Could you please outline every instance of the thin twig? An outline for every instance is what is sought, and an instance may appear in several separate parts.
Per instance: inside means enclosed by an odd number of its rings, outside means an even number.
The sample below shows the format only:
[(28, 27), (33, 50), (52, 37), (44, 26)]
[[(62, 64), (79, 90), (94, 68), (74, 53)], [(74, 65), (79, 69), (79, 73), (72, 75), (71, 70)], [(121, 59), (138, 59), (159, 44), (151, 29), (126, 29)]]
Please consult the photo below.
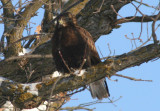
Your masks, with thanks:
[(139, 10), (139, 8), (142, 4), (142, 0), (141, 0), (141, 4), (137, 7), (134, 3), (131, 2), (131, 4), (136, 8), (136, 12), (137, 10), (142, 16), (146, 16)]
[(83, 61), (79, 68), (79, 73), (77, 74), (80, 74), (83, 67), (86, 61), (86, 59), (83, 59)]
[(160, 12), (159, 12), (156, 17), (153, 21), (152, 26), (152, 35), (154, 42), (154, 44), (157, 44), (158, 42), (157, 37), (155, 31), (155, 24), (157, 20), (160, 16)]
[(137, 46), (134, 35), (135, 34), (131, 33), (134, 40), (134, 44), (137, 49)]
[(98, 49), (102, 57), (103, 59), (104, 57), (98, 45)]
[(147, 37), (149, 40), (149, 33), (148, 26), (148, 22), (147, 24), (147, 28), (146, 26), (147, 33)]
[(100, 6), (96, 12), (92, 12), (95, 13), (99, 13), (100, 12), (102, 7), (104, 3), (104, 0), (103, 0)]
[(58, 101), (67, 97), (69, 97), (73, 95), (74, 94), (84, 91), (86, 89), (85, 85), (83, 88), (77, 91), (71, 93), (59, 98), (55, 98), (51, 99), (51, 103), (52, 102)]
[[(147, 40), (141, 45), (135, 49), (129, 52), (133, 52), (133, 51), (137, 50), (143, 46), (151, 40), (152, 36), (151, 36), (147, 39), (149, 40)], [(158, 25), (157, 28), (156, 27), (155, 32), (158, 28)]]
[(81, 92), (85, 90), (86, 89), (85, 85), (83, 88), (79, 90), (72, 93), (66, 95), (66, 96), (70, 96), (79, 92)]
[(138, 39), (141, 40), (142, 30), (143, 32), (143, 22), (144, 16), (142, 16), (141, 25), (141, 29)]
[(141, 2), (140, 2), (136, 0), (133, 1), (143, 5), (147, 7), (157, 9), (153, 6), (149, 6), (151, 5)]
[(107, 45), (110, 53), (109, 53), (108, 57), (109, 56), (112, 54), (112, 51), (111, 51), (109, 43)]
[[(111, 5), (112, 10), (118, 15), (116, 16), (120, 16), (122, 18), (118, 20), (114, 23), (117, 24), (125, 22), (130, 21), (136, 18), (136, 16), (138, 11), (137, 9), (134, 15), (135, 16), (129, 17), (131, 18), (126, 18), (122, 16), (119, 14), (118, 13), (115, 9), (113, 5)], [(138, 7), (139, 8), (141, 5), (138, 6)]]
[[(72, 111), (80, 109), (88, 110), (89, 111), (93, 111), (93, 109), (90, 109), (86, 108), (86, 107), (97, 104), (109, 103), (113, 103), (112, 104), (117, 101), (121, 99), (122, 97), (117, 98), (119, 99), (114, 100), (108, 99), (111, 100), (107, 102), (103, 102), (99, 100), (94, 101), (86, 103), (80, 104), (79, 105), (74, 107), (70, 107), (60, 108), (60, 110), (65, 110)], [(115, 103), (114, 106), (116, 106)]]
[(131, 77), (118, 74), (112, 74), (119, 77), (125, 78), (136, 81), (143, 81), (152, 82), (152, 80), (146, 80), (138, 79)]
[[(114, 23), (117, 24), (124, 23), (129, 21), (130, 23), (130, 21), (135, 19), (137, 16), (136, 16), (138, 11), (139, 12), (141, 13), (139, 9), (139, 7), (143, 4), (141, 4), (137, 7), (131, 2), (132, 5), (136, 8), (136, 12), (135, 12), (134, 16), (130, 17), (126, 18), (128, 17), (123, 17), (119, 14), (118, 13), (115, 9), (113, 5), (111, 5), (112, 10), (119, 16), (122, 18), (118, 20)], [(142, 14), (144, 17), (143, 13)], [(141, 1), (142, 3), (142, 0)]]
[(43, 55), (38, 54), (28, 55), (27, 54), (23, 56), (14, 56), (3, 60), (5, 61), (9, 61), (17, 59), (28, 58), (53, 58), (51, 54)]
[(32, 64), (30, 62), (29, 67), (26, 67), (28, 68), (23, 71), (25, 71), (27, 80), (26, 83), (28, 83), (32, 75), (35, 71), (34, 69), (33, 71)]
[(50, 96), (48, 101), (48, 105), (46, 111), (49, 111), (50, 107), (51, 99), (53, 95), (53, 92), (56, 86), (56, 85), (58, 82), (62, 77), (63, 76), (59, 76), (53, 85), (51, 91)]
[(27, 40), (31, 38), (35, 38), (37, 36), (50, 35), (54, 33), (43, 33), (41, 34), (36, 34), (27, 36), (17, 40), (18, 41), (16, 41), (12, 43), (6, 47), (4, 48), (6, 49), (17, 43), (22, 41), (23, 40)]
[(70, 73), (71, 73), (71, 71), (68, 65), (64, 59), (62, 54), (60, 50), (58, 52), (63, 62)]
[[(86, 61), (87, 53), (90, 53), (88, 52), (87, 51), (88, 46), (87, 43), (85, 45), (85, 49), (83, 57), (83, 59), (82, 63), (79, 68), (79, 73), (77, 74), (80, 74), (82, 69), (84, 65), (87, 60)], [(87, 38), (87, 40), (88, 40), (88, 39)]]

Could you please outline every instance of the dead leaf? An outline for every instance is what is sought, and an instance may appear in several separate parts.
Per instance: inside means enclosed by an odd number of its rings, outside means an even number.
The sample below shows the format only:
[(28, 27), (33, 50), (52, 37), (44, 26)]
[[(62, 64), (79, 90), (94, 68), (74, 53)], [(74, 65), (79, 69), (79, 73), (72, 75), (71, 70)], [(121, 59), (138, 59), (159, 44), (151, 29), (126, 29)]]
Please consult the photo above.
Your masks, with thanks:
[(4, 109), (5, 108), (0, 108), (0, 111), (3, 111)]
[(41, 26), (39, 24), (36, 28), (35, 32), (38, 34), (40, 34), (41, 28)]

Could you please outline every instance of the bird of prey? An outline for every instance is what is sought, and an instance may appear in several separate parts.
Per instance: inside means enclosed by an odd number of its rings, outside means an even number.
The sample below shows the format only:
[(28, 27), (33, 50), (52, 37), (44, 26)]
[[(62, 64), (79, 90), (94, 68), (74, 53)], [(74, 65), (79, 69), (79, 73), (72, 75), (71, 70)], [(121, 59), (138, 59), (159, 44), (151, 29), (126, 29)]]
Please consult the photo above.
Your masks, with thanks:
[[(57, 20), (57, 24), (56, 25), (54, 34), (52, 38), (52, 52), (53, 58), (55, 62), (56, 67), (58, 71), (64, 73), (68, 73), (72, 71), (74, 69), (78, 69), (81, 67), (84, 69), (97, 64), (101, 62), (100, 58), (96, 49), (94, 42), (90, 33), (86, 30), (78, 25), (77, 22), (76, 17), (69, 12), (67, 12), (60, 15)], [(90, 91), (93, 98), (97, 98), (100, 99), (109, 97), (109, 92), (107, 84), (105, 78), (102, 79), (89, 84)]]

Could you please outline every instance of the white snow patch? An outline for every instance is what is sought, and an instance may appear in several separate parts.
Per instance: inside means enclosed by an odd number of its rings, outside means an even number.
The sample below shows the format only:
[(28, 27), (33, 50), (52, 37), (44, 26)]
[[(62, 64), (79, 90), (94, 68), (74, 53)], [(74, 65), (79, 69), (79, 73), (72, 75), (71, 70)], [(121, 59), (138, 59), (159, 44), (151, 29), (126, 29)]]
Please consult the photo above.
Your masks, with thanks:
[(17, 55), (22, 56), (30, 52), (32, 50), (28, 48), (23, 48), (22, 52), (18, 52), (20, 53)]
[(46, 111), (47, 107), (46, 105), (41, 105), (37, 108), (40, 110)]
[(0, 77), (0, 85), (1, 85), (3, 81), (8, 80), (9, 82), (13, 82), (13, 81), (3, 77)]
[(3, 111), (12, 111), (12, 110), (7, 108), (5, 109), (2, 108)]
[(3, 58), (5, 58), (3, 53), (0, 52), (0, 61), (3, 60), (5, 59)]
[(87, 71), (84, 69), (80, 70), (82, 71), (78, 70), (75, 70), (74, 74), (78, 75), (76, 76), (81, 76)]
[(61, 74), (63, 73), (61, 73), (57, 71), (55, 71), (54, 73), (53, 71), (52, 78), (58, 77), (63, 75)]
[[(57, 21), (55, 19), (54, 24), (57, 24)], [(54, 19), (58, 16), (53, 16), (53, 20)]]
[(13, 111), (14, 107), (10, 101), (6, 101), (6, 102), (3, 106), (3, 108), (6, 108), (2, 111)]
[[(2, 108), (4, 108), (3, 111), (13, 111), (14, 109), (14, 107), (10, 101), (6, 101), (6, 102), (3, 106)], [(20, 111), (46, 111), (47, 107), (46, 105), (40, 105), (39, 107), (31, 109), (24, 109)], [(47, 101), (47, 103), (48, 103), (48, 102)]]
[(6, 78), (2, 77), (0, 77), (0, 85), (1, 85), (3, 81), (8, 80)]
[(47, 105), (48, 103), (48, 101), (46, 101), (42, 104)]
[(37, 95), (38, 97), (38, 88), (37, 90), (36, 85), (40, 83), (30, 83), (32, 84), (21, 84), (23, 85), (23, 89), (25, 89), (25, 87), (29, 87), (30, 88), (26, 91), (28, 92), (34, 94), (32, 95)]
[(65, 4), (70, 0), (63, 0), (61, 1), (65, 3)]
[[(38, 97), (38, 88), (37, 90), (36, 85), (40, 83), (39, 81), (39, 83), (35, 83), (27, 84), (21, 84), (23, 85), (23, 89), (26, 89), (24, 88), (28, 87), (30, 88), (26, 91), (28, 92), (34, 94), (32, 95), (37, 95)], [(2, 82), (8, 80), (9, 82), (13, 82), (13, 81), (3, 77), (0, 77), (0, 84), (1, 86)]]
[[(24, 109), (21, 111), (46, 111), (47, 107), (45, 104), (40, 105), (39, 107), (31, 109)], [(48, 105), (48, 102), (47, 103)]]
[(36, 108), (32, 108), (34, 109), (24, 109), (21, 111), (40, 111)]

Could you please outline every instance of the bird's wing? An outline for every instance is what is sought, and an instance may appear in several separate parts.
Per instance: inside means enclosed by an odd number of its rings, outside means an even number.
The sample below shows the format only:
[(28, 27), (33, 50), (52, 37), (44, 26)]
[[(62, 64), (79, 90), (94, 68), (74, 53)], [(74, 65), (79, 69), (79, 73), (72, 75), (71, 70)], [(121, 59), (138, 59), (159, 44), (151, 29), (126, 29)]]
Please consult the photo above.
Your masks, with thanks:
[(91, 51), (91, 57), (92, 55), (91, 59), (96, 60), (96, 63), (97, 61), (100, 62), (100, 58), (98, 54), (97, 50), (95, 46), (95, 44), (91, 35), (87, 30), (81, 27), (77, 26), (77, 30), (78, 29), (80, 34), (82, 35), (84, 40), (87, 44)]
[(62, 31), (57, 29), (55, 29), (55, 31), (51, 41), (52, 41), (52, 53), (55, 53), (53, 52), (60, 48), (60, 44), (59, 43), (61, 42), (59, 42), (61, 38), (62, 34)]

